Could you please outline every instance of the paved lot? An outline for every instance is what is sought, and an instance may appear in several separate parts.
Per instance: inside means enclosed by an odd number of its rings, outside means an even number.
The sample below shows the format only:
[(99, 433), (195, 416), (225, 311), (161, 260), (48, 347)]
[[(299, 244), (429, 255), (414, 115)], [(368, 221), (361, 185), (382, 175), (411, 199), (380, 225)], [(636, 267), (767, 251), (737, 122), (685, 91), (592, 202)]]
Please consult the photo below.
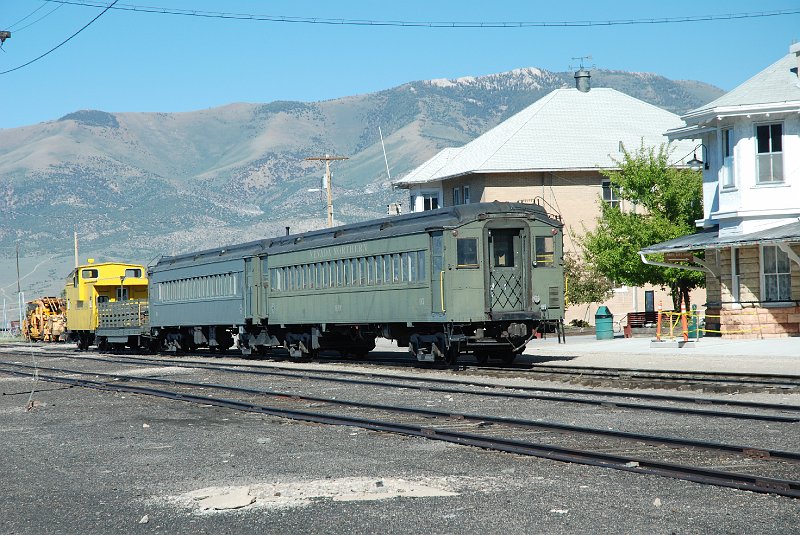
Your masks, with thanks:
[[(800, 501), (501, 453), (343, 427), (309, 425), (263, 416), (156, 399), (38, 383), (33, 411), (26, 411), (32, 382), (0, 376), (0, 430), (4, 447), (0, 467), (0, 534), (118, 533), (433, 533), (797, 533)], [(220, 511), (203, 509), (204, 498), (237, 493), (258, 499), (242, 509)], [(594, 348), (572, 359), (627, 359), (617, 350), (604, 354)], [(555, 343), (549, 356), (542, 349), (551, 346), (549, 339), (525, 358), (552, 358), (551, 364), (559, 362)], [(797, 444), (800, 430), (783, 427), (774, 437)], [(424, 403), (447, 404), (445, 394), (424, 393)], [(394, 393), (390, 401), (411, 403), (420, 393)], [(696, 356), (701, 359), (726, 359), (726, 354)], [(568, 340), (569, 349), (581, 347), (577, 340)]]
[(719, 372), (754, 373), (767, 373), (800, 375), (800, 338), (790, 338), (755, 340), (733, 340), (717, 338), (702, 338), (694, 343), (694, 347), (676, 348), (665, 342), (663, 347), (651, 347), (651, 338), (615, 338), (611, 340), (596, 340), (593, 335), (567, 336), (565, 344), (559, 344), (554, 335), (548, 335), (548, 339), (531, 341), (524, 353), (524, 358), (550, 365), (566, 365)]

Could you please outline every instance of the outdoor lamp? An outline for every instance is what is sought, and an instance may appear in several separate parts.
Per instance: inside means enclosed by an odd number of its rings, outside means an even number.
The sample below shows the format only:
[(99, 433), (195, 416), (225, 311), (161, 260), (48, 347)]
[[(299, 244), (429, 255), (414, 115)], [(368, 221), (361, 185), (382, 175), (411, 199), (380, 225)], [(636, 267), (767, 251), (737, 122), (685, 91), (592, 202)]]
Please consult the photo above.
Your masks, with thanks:
[[(706, 170), (710, 169), (709, 168), (707, 153), (707, 147), (701, 143), (696, 146), (693, 150), (693, 158), (687, 162), (687, 164), (691, 170), (696, 171), (700, 170), (702, 166)], [(706, 161), (699, 160), (696, 155), (696, 150), (699, 148), (706, 148)], [(701, 151), (701, 157), (702, 155), (702, 149)]]

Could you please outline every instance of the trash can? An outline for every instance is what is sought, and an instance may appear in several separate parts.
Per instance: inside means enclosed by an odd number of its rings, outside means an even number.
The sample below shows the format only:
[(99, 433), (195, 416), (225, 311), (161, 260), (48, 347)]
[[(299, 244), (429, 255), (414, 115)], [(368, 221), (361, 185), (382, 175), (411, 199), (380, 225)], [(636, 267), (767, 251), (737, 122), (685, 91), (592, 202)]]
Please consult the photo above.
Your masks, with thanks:
[(600, 306), (595, 315), (596, 337), (597, 340), (606, 340), (614, 338), (613, 327), (613, 316), (610, 311), (606, 306)]
[(692, 312), (689, 316), (687, 325), (688, 337), (690, 339), (697, 339), (703, 336), (702, 326), (698, 325), (698, 321), (697, 306), (692, 304)]

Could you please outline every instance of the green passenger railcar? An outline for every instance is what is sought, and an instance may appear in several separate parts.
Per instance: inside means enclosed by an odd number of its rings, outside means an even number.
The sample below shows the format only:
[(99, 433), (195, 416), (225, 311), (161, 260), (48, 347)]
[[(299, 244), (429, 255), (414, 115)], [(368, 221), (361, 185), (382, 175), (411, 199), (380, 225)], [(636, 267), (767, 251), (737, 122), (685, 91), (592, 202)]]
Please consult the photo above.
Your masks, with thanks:
[(508, 361), (524, 349), (527, 342), (549, 326), (559, 328), (563, 317), (562, 223), (556, 216), (548, 215), (542, 206), (532, 204), (488, 203), (466, 205), (394, 217), (264, 241), (264, 252), (245, 259), (244, 308), (247, 319), (238, 338), (244, 349), (282, 342), (294, 356), (310, 356), (327, 348), (362, 355), (374, 348), (376, 336), (394, 339), (421, 361), (443, 360), (454, 361), (461, 352), (472, 352), (481, 362), (493, 355)]

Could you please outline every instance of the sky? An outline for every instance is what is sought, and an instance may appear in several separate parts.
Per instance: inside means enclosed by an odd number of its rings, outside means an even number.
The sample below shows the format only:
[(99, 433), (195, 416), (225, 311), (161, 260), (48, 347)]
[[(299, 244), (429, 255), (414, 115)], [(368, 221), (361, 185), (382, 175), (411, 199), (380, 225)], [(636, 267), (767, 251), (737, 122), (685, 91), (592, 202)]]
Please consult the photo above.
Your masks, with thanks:
[[(602, 24), (608, 21), (695, 17), (786, 10), (800, 11), (797, 0), (751, 2), (732, 0), (650, 2), (624, 1), (436, 0), (315, 0), (271, 1), (208, 0), (119, 0), (115, 7), (146, 6), (182, 10), (194, 9), (205, 17), (111, 9), (55, 51), (29, 65), (0, 75), (0, 128), (11, 128), (55, 119), (79, 109), (98, 109), (111, 112), (180, 112), (214, 107), (236, 102), (268, 102), (276, 100), (316, 101), (377, 91), (415, 80), (491, 74), (528, 66), (554, 71), (574, 70), (580, 62), (573, 57), (592, 55), (585, 65), (598, 69), (652, 72), (673, 79), (700, 80), (728, 91), (786, 54), (791, 43), (800, 40), (800, 14), (656, 24)], [(73, 0), (96, 5), (92, 7), (35, 0), (1, 0), (0, 29), (13, 32), (0, 51), (0, 72), (11, 70), (38, 57), (71, 36), (104, 10), (114, 0)], [(377, 21), (462, 22), (592, 22), (587, 26), (481, 28), (330, 24), (245, 20), (207, 16), (209, 11), (267, 16)]]

